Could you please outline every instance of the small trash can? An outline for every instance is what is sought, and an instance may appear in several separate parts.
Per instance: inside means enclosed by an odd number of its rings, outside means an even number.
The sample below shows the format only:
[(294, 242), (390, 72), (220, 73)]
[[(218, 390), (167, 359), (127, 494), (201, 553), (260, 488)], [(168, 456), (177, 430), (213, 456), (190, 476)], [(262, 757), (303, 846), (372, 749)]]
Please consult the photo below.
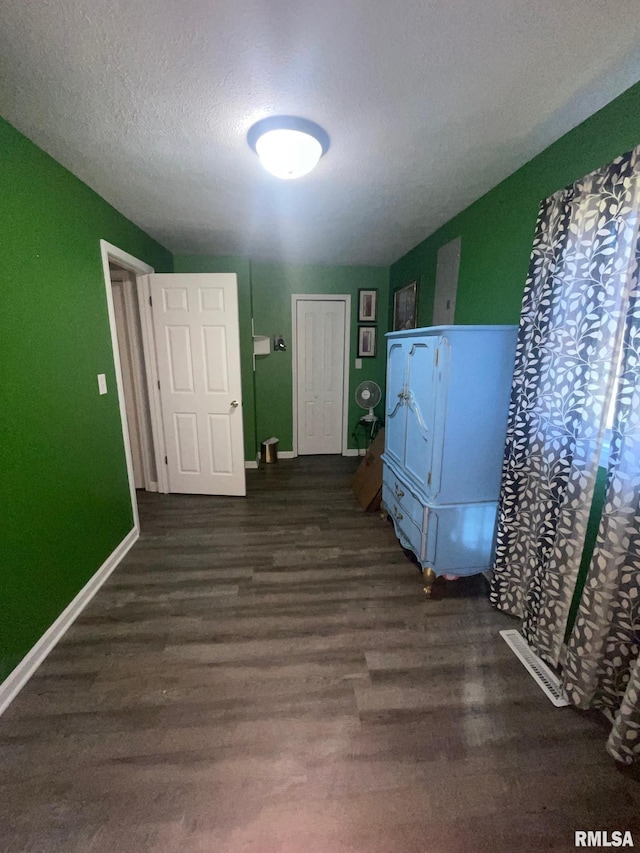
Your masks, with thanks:
[(278, 462), (278, 450), (279, 438), (273, 437), (261, 443), (261, 461), (266, 464)]

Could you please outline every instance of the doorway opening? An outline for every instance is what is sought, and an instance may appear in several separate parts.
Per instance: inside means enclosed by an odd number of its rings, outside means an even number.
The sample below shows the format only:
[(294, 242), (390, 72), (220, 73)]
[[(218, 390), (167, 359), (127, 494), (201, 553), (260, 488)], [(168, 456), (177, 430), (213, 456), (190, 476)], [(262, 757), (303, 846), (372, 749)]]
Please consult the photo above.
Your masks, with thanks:
[(134, 484), (136, 490), (157, 491), (158, 487), (147, 380), (145, 370), (140, 314), (136, 279), (133, 272), (112, 261), (109, 265), (116, 330), (129, 440), (131, 452)]
[(145, 355), (149, 345), (138, 289), (137, 276), (153, 273), (152, 267), (101, 239), (100, 243), (115, 370), (118, 399), (130, 490), (134, 527), (139, 533), (140, 527), (136, 490), (158, 491), (157, 441), (154, 437), (154, 425), (150, 407), (149, 380)]
[(102, 240), (101, 248), (115, 371), (134, 523), (140, 529), (136, 490), (213, 495), (246, 495), (245, 484), (237, 281), (236, 274), (220, 273), (192, 274), (154, 274), (153, 268)]

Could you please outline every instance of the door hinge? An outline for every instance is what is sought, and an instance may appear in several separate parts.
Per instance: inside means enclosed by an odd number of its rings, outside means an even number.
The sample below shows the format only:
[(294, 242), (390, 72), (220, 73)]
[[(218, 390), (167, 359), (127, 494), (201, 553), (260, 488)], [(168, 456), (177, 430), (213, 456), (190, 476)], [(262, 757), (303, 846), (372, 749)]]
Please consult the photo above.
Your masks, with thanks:
[(168, 464), (168, 458), (165, 454), (165, 464), (169, 465)]
[(160, 380), (157, 380), (157, 386), (160, 391)]
[(439, 351), (440, 350), (436, 349), (435, 354), (435, 365), (438, 366), (439, 360)]
[(153, 297), (149, 296), (149, 305), (152, 306), (152, 298)]
[(430, 471), (428, 474), (427, 480), (427, 484), (430, 485), (431, 483), (432, 478), (432, 474)]

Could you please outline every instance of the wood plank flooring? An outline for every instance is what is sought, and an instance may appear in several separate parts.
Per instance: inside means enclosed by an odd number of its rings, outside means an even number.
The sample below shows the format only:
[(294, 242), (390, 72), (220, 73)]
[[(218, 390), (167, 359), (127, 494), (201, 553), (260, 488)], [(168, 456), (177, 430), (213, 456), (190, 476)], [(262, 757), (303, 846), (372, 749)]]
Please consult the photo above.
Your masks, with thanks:
[(481, 578), (440, 585), (436, 600), (423, 599), (418, 571), (396, 542), (389, 522), (361, 513), (348, 485), (357, 460), (309, 456), (248, 472), (248, 498), (140, 495), (143, 537), (0, 720), (0, 851), (244, 853), (462, 853), (573, 850), (575, 829), (635, 830), (635, 845), (640, 847), (640, 785), (636, 774), (619, 770), (603, 750), (608, 726), (600, 716), (553, 708), (497, 633), (514, 622), (489, 607)]

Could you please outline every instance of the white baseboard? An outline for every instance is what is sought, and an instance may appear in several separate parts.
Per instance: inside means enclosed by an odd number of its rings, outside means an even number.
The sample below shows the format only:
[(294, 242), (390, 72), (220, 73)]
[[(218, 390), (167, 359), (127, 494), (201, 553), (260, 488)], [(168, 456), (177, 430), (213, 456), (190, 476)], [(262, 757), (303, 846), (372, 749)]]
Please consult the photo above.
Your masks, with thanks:
[[(293, 451), (278, 451), (278, 459), (290, 459), (297, 458), (298, 454)], [(351, 456), (366, 455), (366, 450), (359, 451), (356, 449), (348, 449), (341, 455), (346, 456)], [(258, 467), (258, 466), (248, 462), (245, 462), (245, 467), (249, 468)]]
[[(297, 458), (298, 454), (293, 451), (278, 451), (278, 458), (283, 459), (288, 459)], [(356, 449), (348, 449), (341, 455), (346, 456), (359, 456), (359, 451)], [(367, 451), (360, 451), (360, 456), (361, 455), (365, 455)]]
[(139, 531), (134, 528), (122, 541), (86, 584), (30, 650), (17, 666), (0, 685), (0, 716), (7, 708), (47, 656), (56, 645), (121, 561), (139, 537)]
[(260, 456), (258, 455), (255, 460), (245, 460), (244, 465), (245, 469), (257, 469), (259, 466)]

